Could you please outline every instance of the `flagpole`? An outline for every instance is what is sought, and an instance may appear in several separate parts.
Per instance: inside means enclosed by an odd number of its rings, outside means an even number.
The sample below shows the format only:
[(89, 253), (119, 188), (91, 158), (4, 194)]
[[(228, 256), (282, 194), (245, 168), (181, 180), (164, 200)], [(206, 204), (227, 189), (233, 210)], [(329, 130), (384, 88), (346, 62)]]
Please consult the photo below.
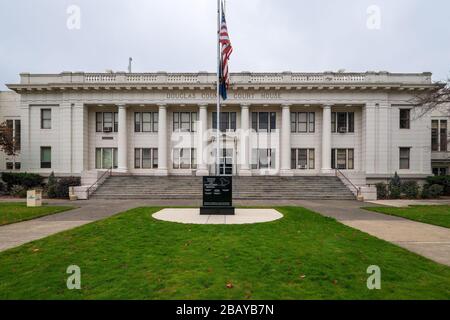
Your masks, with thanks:
[(220, 175), (220, 90), (221, 56), (220, 36), (221, 22), (221, 17), (220, 13), (221, 9), (220, 2), (222, 0), (217, 0), (217, 12), (218, 16), (217, 21), (218, 24), (217, 29), (217, 119), (216, 117), (217, 122), (216, 129), (217, 129), (216, 134), (216, 176)]

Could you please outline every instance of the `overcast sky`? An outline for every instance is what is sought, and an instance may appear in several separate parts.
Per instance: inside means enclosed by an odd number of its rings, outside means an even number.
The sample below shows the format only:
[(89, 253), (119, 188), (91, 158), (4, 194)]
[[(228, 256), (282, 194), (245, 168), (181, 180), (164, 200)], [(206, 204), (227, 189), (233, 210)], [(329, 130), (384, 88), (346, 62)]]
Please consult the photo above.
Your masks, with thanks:
[[(235, 50), (230, 63), (231, 71), (276, 71), (319, 72), (343, 69), (349, 71), (434, 72), (434, 80), (444, 80), (450, 73), (450, 0), (308, 0), (227, 0), (228, 27)], [(133, 72), (153, 72), (157, 71), (180, 72), (214, 71), (216, 62), (216, 0), (0, 0), (0, 90), (6, 89), (2, 84), (19, 82), (19, 72), (46, 73), (58, 73), (62, 71), (102, 72), (108, 69), (119, 71), (127, 69), (128, 57), (134, 57)], [(77, 5), (81, 11), (80, 29), (69, 29), (66, 24), (69, 17), (67, 10), (70, 5)], [(367, 9), (375, 4), (380, 11), (380, 20), (376, 11)]]

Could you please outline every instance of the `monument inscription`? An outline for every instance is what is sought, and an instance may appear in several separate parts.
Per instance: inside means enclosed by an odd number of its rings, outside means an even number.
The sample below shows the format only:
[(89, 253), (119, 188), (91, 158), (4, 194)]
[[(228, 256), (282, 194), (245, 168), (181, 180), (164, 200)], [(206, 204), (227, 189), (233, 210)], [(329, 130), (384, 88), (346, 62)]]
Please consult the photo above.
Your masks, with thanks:
[(232, 206), (232, 177), (226, 176), (208, 176), (203, 178), (203, 206), (200, 211), (201, 214), (216, 215), (234, 215), (234, 209)]

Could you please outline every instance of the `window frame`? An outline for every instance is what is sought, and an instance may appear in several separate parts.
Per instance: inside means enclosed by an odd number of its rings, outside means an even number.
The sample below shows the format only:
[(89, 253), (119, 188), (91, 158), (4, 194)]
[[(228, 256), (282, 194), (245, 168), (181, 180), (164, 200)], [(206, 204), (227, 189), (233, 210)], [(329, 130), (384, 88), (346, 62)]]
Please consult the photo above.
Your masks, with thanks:
[[(403, 130), (407, 130), (411, 129), (411, 108), (399, 108), (399, 129)], [(402, 112), (406, 112), (405, 111), (407, 112), (407, 117), (405, 118), (403, 117), (402, 119)], [(404, 122), (405, 121), (407, 122)]]
[[(50, 108), (42, 108), (40, 109), (41, 117), (41, 130), (51, 130), (52, 128), (52, 109)], [(47, 118), (46, 119), (45, 114), (47, 111), (49, 114), (49, 118)], [(46, 125), (47, 123), (48, 127)]]
[[(237, 126), (237, 113), (235, 112), (220, 112), (221, 115), (220, 132), (236, 132)], [(213, 112), (212, 115), (212, 128), (213, 130), (217, 130), (217, 112)], [(221, 121), (226, 118), (228, 120), (225, 122)]]
[[(196, 156), (197, 149), (195, 148), (174, 148), (172, 151), (172, 168), (175, 170), (196, 170), (197, 168), (197, 154)], [(185, 161), (188, 160), (188, 162)]]
[[(274, 112), (262, 111), (264, 112), (252, 112), (252, 129), (256, 131), (256, 132), (267, 133), (272, 133), (276, 131), (276, 126), (277, 128), (276, 121), (277, 114), (278, 113)], [(260, 118), (267, 116), (267, 123), (267, 128), (261, 128), (261, 124), (266, 122), (266, 121), (260, 121), (266, 119), (262, 119)]]
[[(411, 166), (411, 147), (399, 147), (399, 170), (410, 170)], [(407, 165), (406, 167), (402, 167), (402, 160), (406, 160), (407, 161)], [(402, 156), (402, 151), (406, 151), (408, 152), (408, 156), (406, 157)]]
[[(332, 148), (331, 153), (331, 165), (332, 169), (339, 170), (355, 170), (355, 149), (353, 148)], [(345, 168), (341, 167), (339, 169), (338, 165), (338, 161), (343, 159), (342, 154), (344, 151), (345, 153)], [(341, 153), (341, 158), (338, 157), (339, 153)]]
[[(355, 112), (353, 111), (345, 111), (341, 112), (337, 111), (336, 112), (332, 112), (331, 117), (331, 129), (332, 133), (346, 134), (349, 133), (355, 133)], [(339, 116), (343, 116), (341, 115), (345, 114), (345, 126), (340, 126), (340, 125), (339, 121), (344, 119), (339, 119)], [(345, 128), (345, 132), (340, 132), (339, 128)]]
[[(43, 169), (51, 169), (52, 167), (52, 150), (51, 146), (41, 146), (40, 149), (40, 168)], [(43, 161), (44, 155), (44, 151), (49, 151), (50, 156), (49, 161)]]
[[(176, 111), (178, 112), (173, 112), (173, 132), (193, 133), (197, 131), (197, 125), (196, 125), (198, 117), (198, 113), (196, 112)], [(182, 117), (184, 115), (188, 115), (188, 119), (183, 120)], [(188, 129), (183, 129), (182, 126), (187, 124), (188, 125)]]

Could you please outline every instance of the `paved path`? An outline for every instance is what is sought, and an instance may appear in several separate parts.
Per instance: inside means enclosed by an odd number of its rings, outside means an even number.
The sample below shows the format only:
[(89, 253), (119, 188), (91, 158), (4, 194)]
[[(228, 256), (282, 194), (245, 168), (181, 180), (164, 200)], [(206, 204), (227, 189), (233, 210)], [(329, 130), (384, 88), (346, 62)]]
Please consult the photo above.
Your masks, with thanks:
[[(421, 223), (397, 217), (380, 214), (360, 209), (361, 206), (371, 206), (371, 204), (365, 204), (355, 201), (308, 201), (304, 200), (294, 201), (269, 201), (240, 201), (235, 204), (239, 206), (277, 206), (292, 205), (301, 206), (335, 219), (344, 224), (362, 231), (384, 240), (392, 242), (402, 247), (436, 261), (450, 266), (450, 229)], [(197, 207), (201, 205), (200, 201), (184, 200), (153, 201), (137, 200), (128, 200), (124, 201), (114, 200), (90, 200), (71, 203), (80, 207), (77, 209), (28, 221), (0, 227), (0, 251), (4, 250), (66, 230), (108, 217), (135, 207), (146, 206), (160, 206), (167, 207), (186, 206)], [(50, 201), (50, 204), (69, 204), (69, 201)]]

